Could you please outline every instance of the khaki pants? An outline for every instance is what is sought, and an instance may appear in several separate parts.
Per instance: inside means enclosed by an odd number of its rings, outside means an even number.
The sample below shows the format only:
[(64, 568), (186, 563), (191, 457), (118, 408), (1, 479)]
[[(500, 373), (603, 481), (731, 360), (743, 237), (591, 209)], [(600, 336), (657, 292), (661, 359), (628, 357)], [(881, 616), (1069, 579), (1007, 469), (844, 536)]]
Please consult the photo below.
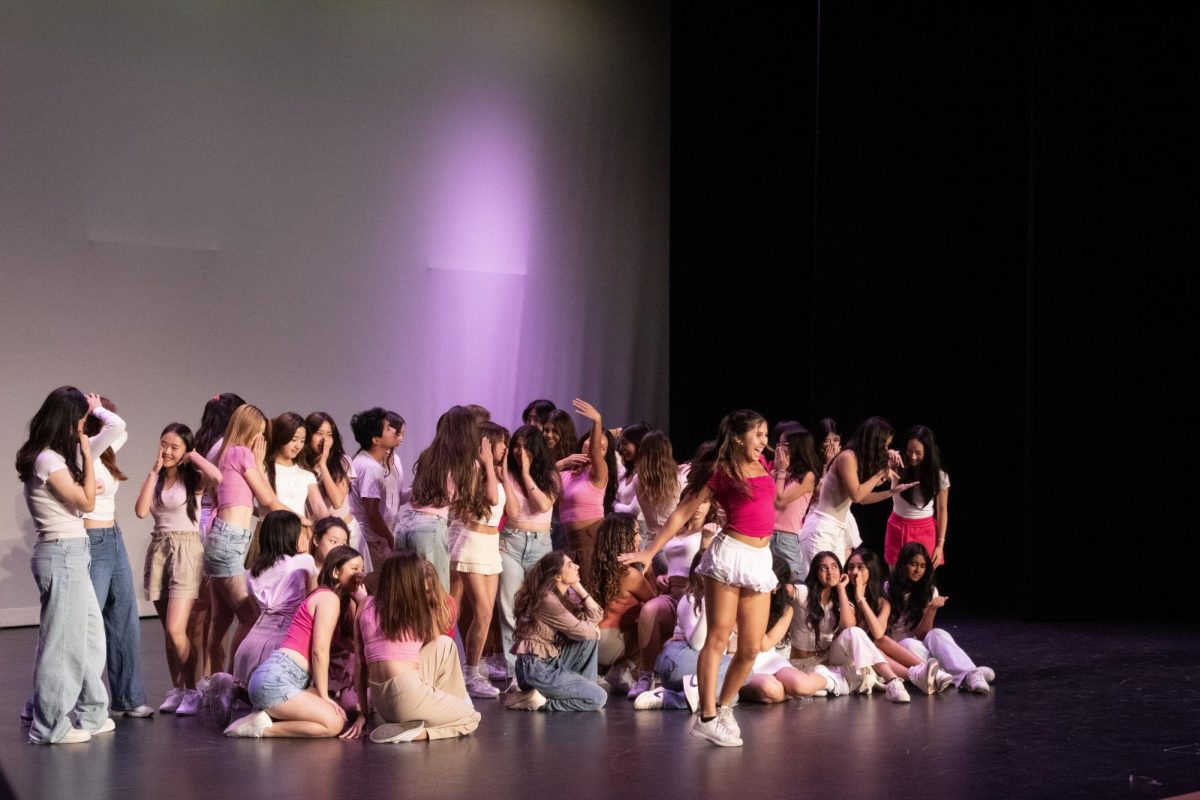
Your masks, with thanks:
[(370, 683), (374, 705), (386, 722), (424, 721), (429, 739), (447, 738), (469, 734), (477, 728), (481, 717), (469, 701), (454, 641), (445, 636), (440, 636), (421, 649), (419, 656), (419, 669), (407, 671), (382, 684)]

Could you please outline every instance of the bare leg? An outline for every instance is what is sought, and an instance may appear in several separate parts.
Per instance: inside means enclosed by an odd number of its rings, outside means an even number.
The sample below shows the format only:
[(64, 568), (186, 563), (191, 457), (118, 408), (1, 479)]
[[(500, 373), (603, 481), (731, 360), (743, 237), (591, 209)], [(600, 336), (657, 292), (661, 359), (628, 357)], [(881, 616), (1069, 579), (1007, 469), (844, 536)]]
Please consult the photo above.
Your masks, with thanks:
[(466, 587), (472, 611), (472, 618), (464, 644), (466, 648), (466, 663), (472, 667), (479, 664), (488, 629), (491, 623), (499, 582), (499, 575), (486, 575), (475, 573), (451, 573), (458, 575)]
[(208, 641), (208, 657), (210, 673), (225, 671), (227, 654), (225, 648), (225, 640), (235, 615), (233, 609), (225, 599), (219, 586), (221, 579), (211, 579), (209, 583), (210, 595), (210, 627), (207, 635)]
[(827, 688), (825, 679), (819, 675), (788, 667), (775, 672), (774, 678), (781, 683), (788, 697), (809, 697)]
[(306, 690), (278, 705), (266, 710), (273, 721), (272, 726), (263, 731), (263, 738), (328, 738), (337, 736), (343, 729), (345, 721), (332, 704), (311, 691)]
[(759, 651), (759, 647), (766, 632), (770, 600), (770, 594), (742, 588), (737, 606), (738, 649), (729, 666), (718, 697), (718, 705), (731, 706), (740, 688), (750, 674)]
[(199, 597), (193, 602), (187, 625), (188, 636), (192, 652), (196, 654), (194, 661), (194, 671), (193, 680), (212, 674), (211, 656), (208, 646), (208, 638), (211, 615), (211, 594), (208, 577), (202, 577)]
[(669, 596), (661, 594), (642, 605), (638, 620), (639, 665), (642, 672), (652, 672), (663, 644), (670, 636), (673, 631), (676, 619), (674, 606)]
[(740, 688), (739, 696), (743, 701), (769, 704), (782, 702), (788, 699), (784, 685), (772, 675), (755, 674), (750, 677), (749, 682)]
[[(708, 634), (698, 659), (697, 670), (697, 680), (700, 697), (700, 712), (703, 717), (715, 716), (717, 701), (717, 680), (722, 655), (727, 647), (734, 625), (737, 620), (740, 589), (706, 577), (704, 581), (705, 599), (705, 610)], [(741, 679), (745, 679), (748, 668), (742, 674)], [(725, 683), (729, 684), (728, 671)]]
[(163, 625), (166, 650), (173, 685), (177, 688), (195, 689), (195, 654), (188, 636), (187, 625), (193, 602), (191, 598), (175, 598), (164, 601), (156, 601), (155, 605)]

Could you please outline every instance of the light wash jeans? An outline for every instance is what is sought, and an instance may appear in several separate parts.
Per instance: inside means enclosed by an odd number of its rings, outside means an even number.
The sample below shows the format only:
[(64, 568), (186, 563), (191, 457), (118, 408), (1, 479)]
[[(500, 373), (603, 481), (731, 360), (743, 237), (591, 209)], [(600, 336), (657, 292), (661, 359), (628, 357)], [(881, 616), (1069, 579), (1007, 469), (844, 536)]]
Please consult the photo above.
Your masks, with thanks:
[(516, 655), (511, 654), (515, 629), (514, 608), (515, 597), (523, 582), (526, 572), (544, 556), (552, 550), (552, 533), (523, 531), (506, 526), (501, 532), (500, 545), (502, 570), (499, 581), (498, 600), (502, 646), (510, 676), (515, 674)]
[(960, 686), (967, 673), (977, 668), (975, 663), (961, 648), (946, 630), (935, 628), (929, 631), (922, 640), (907, 638), (901, 641), (900, 645), (925, 660), (935, 656), (944, 670), (953, 676), (955, 687)]
[(102, 680), (106, 647), (102, 616), (89, 573), (90, 547), (86, 537), (36, 542), (31, 560), (31, 569), (40, 594), (40, 624), (34, 671), (34, 705), (29, 737), (33, 742), (54, 743), (63, 738), (73, 725), (66, 714), (76, 708), (81, 728), (97, 731), (108, 716), (108, 694)]
[(537, 689), (547, 700), (541, 711), (595, 711), (604, 707), (608, 693), (597, 684), (598, 640), (592, 639), (584, 641), (570, 640), (560, 648), (560, 654), (557, 658), (545, 659), (527, 653), (518, 657), (515, 672), (519, 686), (524, 690)]
[(449, 592), (450, 587), (449, 580), (450, 565), (449, 554), (448, 525), (446, 518), (417, 512), (410, 509), (396, 529), (394, 537), (394, 549), (408, 548), (414, 551), (434, 566), (445, 591)]
[[(664, 709), (690, 709), (683, 688), (683, 677), (697, 674), (700, 652), (692, 648), (686, 641), (672, 639), (665, 643), (656, 661), (655, 668), (663, 687)], [(723, 653), (720, 662), (717, 681), (718, 693), (723, 684), (728, 667), (732, 660), (732, 656)], [(732, 705), (738, 704), (736, 696)]]
[(802, 580), (797, 576), (808, 573), (808, 565), (804, 565), (800, 543), (800, 538), (798, 534), (782, 531), (774, 531), (771, 536), (770, 543), (770, 548), (773, 555), (781, 558), (786, 561), (791, 571), (791, 582)]
[(119, 525), (109, 528), (87, 530), (91, 553), (90, 576), (102, 613), (107, 645), (106, 669), (111, 693), (111, 706), (114, 711), (129, 711), (145, 704), (146, 696), (139, 663), (140, 641), (140, 623), (132, 573)]

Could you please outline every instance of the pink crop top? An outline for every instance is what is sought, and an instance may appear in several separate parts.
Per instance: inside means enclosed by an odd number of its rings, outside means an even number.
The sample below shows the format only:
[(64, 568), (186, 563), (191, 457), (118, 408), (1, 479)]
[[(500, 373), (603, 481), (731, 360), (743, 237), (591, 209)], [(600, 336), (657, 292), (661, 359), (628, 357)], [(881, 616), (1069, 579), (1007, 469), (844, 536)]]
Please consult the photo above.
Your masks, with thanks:
[(812, 492), (807, 492), (798, 497), (783, 509), (776, 512), (774, 528), (777, 531), (799, 534), (804, 518), (812, 497)]
[(218, 511), (232, 507), (253, 507), (253, 493), (245, 478), (245, 472), (257, 465), (251, 450), (244, 446), (231, 446), (222, 454), (219, 466), (222, 476), (222, 482), (217, 486)]
[(605, 487), (596, 487), (591, 483), (588, 471), (584, 469), (576, 472), (567, 471), (562, 473), (562, 491), (560, 509), (560, 520), (565, 523), (602, 519), (605, 515), (604, 503)]
[(772, 534), (775, 520), (775, 481), (769, 474), (748, 479), (749, 497), (728, 475), (716, 470), (705, 485), (712, 490), (716, 499), (727, 512), (727, 527), (743, 535), (753, 538), (766, 538)]
[(367, 664), (385, 661), (417, 662), (423, 643), (418, 639), (394, 640), (388, 639), (380, 629), (375, 609), (375, 598), (371, 597), (367, 599), (359, 619), (359, 628)]
[(526, 526), (536, 525), (543, 526), (551, 523), (553, 512), (553, 502), (544, 512), (534, 513), (531, 508), (528, 496), (524, 493), (524, 488), (518, 483), (514, 485), (515, 497), (518, 508), (518, 512), (515, 517), (507, 521), (508, 526), (516, 530), (526, 530)]
[(326, 587), (319, 587), (312, 593), (297, 607), (285, 636), (279, 646), (280, 649), (285, 648), (292, 650), (304, 656), (306, 659), (310, 657), (314, 620), (307, 601), (320, 592), (334, 592)]

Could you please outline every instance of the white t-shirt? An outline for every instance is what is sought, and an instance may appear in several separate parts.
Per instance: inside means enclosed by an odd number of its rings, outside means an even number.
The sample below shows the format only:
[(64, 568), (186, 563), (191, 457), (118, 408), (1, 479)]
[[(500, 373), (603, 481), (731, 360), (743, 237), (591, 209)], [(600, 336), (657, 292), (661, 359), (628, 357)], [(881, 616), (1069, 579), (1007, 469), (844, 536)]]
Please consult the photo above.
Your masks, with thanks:
[[(902, 518), (911, 519), (921, 519), (934, 516), (934, 498), (926, 499), (922, 497), (919, 485), (913, 488), (913, 497), (914, 503), (909, 503), (901, 494), (893, 495), (893, 513)], [(943, 471), (939, 471), (939, 491), (950, 488), (950, 481), (947, 474)]]
[(247, 585), (250, 592), (256, 599), (263, 612), (271, 611), (277, 613), (295, 609), (307, 595), (307, 576), (317, 576), (317, 571), (313, 557), (307, 553), (280, 558), (270, 567), (257, 576), (247, 573)]
[(278, 500), (299, 516), (305, 516), (305, 511), (308, 495), (308, 487), (317, 484), (317, 477), (313, 472), (295, 464), (288, 466), (275, 463), (275, 490)]
[(677, 622), (674, 635), (686, 639), (690, 647), (696, 650), (702, 649), (706, 640), (707, 632), (706, 614), (704, 609), (703, 598), (699, 598), (696, 604), (693, 603), (690, 595), (685, 593), (678, 603), (676, 611), (677, 617)]
[(349, 504), (350, 512), (364, 529), (367, 527), (366, 512), (361, 500), (374, 498), (380, 501), (380, 514), (391, 532), (399, 523), (399, 511), (403, 503), (402, 481), (403, 477), (403, 469), (399, 458), (393, 454), (390, 469), (385, 471), (384, 466), (377, 461), (367, 451), (361, 451), (352, 459), (351, 466), (355, 476), (350, 485)]
[[(889, 636), (893, 639), (898, 642), (913, 635), (913, 629), (907, 626), (905, 622), (901, 620), (900, 609), (893, 607), (889, 617)], [(883, 587), (883, 595), (886, 597), (889, 591), (888, 582), (885, 581)], [(940, 593), (935, 585), (932, 597), (939, 597)]]

